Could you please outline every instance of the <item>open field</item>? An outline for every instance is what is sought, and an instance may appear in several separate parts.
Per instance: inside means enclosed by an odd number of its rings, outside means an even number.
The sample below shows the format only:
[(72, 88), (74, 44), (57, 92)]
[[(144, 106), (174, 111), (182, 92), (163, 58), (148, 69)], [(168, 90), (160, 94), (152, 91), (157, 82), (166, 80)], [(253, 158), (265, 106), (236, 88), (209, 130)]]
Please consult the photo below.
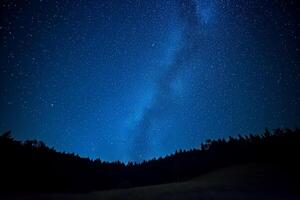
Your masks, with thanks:
[(27, 200), (31, 199), (35, 200), (39, 199), (78, 200), (82, 199), (91, 200), (100, 200), (111, 199), (115, 200), (128, 199), (139, 199), (143, 200), (152, 199), (212, 199), (226, 199), (230, 200), (235, 199), (268, 199), (272, 200), (281, 199), (289, 199), (293, 200), (300, 199), (300, 191), (295, 184), (291, 184), (293, 176), (288, 174), (287, 170), (282, 170), (278, 167), (252, 164), (246, 164), (227, 168), (210, 173), (185, 182), (159, 185), (126, 189), (121, 189), (105, 191), (98, 191), (82, 194), (49, 194), (17, 196), (4, 197), (0, 199), (27, 199)]

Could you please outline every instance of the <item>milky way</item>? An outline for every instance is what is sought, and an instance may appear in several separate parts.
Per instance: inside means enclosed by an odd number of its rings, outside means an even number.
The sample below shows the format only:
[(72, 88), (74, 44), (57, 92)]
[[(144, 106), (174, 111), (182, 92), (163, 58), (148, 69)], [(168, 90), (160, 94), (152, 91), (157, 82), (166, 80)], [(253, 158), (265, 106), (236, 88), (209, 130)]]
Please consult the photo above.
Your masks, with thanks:
[(218, 138), (261, 132), (266, 128), (291, 127), (299, 127), (300, 118), (298, 112), (300, 110), (299, 23), (296, 18), (300, 8), (296, 1), (287, 0), (274, 1), (270, 0), (256, 1), (195, 0), (145, 1), (136, 0), (88, 1), (12, 1), (1, 2), (1, 30), (0, 132), (11, 129), (17, 139), (39, 139), (60, 151), (75, 152), (82, 156), (107, 160), (138, 161), (166, 155), (180, 149), (197, 148), (205, 139)]
[[(206, 27), (201, 27), (202, 23), (207, 24), (211, 17), (209, 11), (213, 5), (206, 5), (207, 7), (202, 7), (201, 2), (193, 1), (181, 1), (179, 7), (184, 29), (180, 39), (181, 45), (175, 45), (179, 46), (171, 62), (167, 67), (167, 71), (162, 74), (157, 81), (156, 90), (153, 98), (153, 102), (147, 107), (137, 124), (134, 131), (134, 135), (137, 135), (133, 145), (133, 156), (132, 160), (142, 160), (146, 157), (151, 157), (151, 153), (156, 151), (160, 152), (166, 144), (166, 142), (172, 133), (168, 132), (168, 130), (164, 131), (159, 130), (163, 128), (168, 121), (173, 121), (172, 116), (175, 112), (176, 108), (180, 110), (184, 103), (177, 99), (184, 99), (188, 92), (190, 93), (193, 91), (186, 91), (187, 83), (188, 80), (184, 80), (185, 77), (192, 79), (191, 72), (192, 74), (192, 67), (187, 66), (189, 61), (202, 37), (200, 30)], [(175, 116), (179, 117), (184, 115), (184, 113), (177, 112)]]

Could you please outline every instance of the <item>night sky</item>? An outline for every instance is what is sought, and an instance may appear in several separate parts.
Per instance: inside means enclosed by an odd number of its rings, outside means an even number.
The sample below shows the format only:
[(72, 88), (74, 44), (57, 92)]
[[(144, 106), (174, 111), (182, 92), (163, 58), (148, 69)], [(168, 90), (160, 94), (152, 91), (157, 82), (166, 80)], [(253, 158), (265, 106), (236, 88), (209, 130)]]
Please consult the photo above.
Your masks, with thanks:
[(15, 138), (23, 140), (28, 139), (38, 139), (60, 151), (73, 152), (85, 157), (98, 158), (105, 160), (138, 161), (169, 154), (178, 149), (189, 149), (199, 147), (200, 143), (209, 139), (261, 132), (267, 127), (271, 129), (280, 127), (299, 128), (300, 120), (300, 62), (299, 23), (296, 13), (300, 13), (299, 4), (291, 0), (150, 0), (79, 0), (75, 1), (63, 0), (18, 1), (14, 0), (5, 0), (1, 2), (0, 108), (0, 133), (11, 129)]

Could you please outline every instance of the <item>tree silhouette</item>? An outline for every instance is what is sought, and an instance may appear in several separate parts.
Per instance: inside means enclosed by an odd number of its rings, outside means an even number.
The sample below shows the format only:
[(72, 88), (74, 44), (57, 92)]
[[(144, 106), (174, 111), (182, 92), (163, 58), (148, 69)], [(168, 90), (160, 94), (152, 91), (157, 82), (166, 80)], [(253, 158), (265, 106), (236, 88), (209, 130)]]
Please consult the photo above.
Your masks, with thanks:
[(245, 163), (262, 163), (280, 166), (294, 176), (294, 180), (299, 180), (299, 165), (297, 161), (298, 155), (300, 151), (300, 133), (299, 129), (277, 129), (271, 132), (267, 128), (264, 133), (259, 135), (255, 135), (232, 137), (226, 139), (208, 140), (200, 145), (200, 149), (194, 149), (187, 151), (183, 150), (179, 150), (174, 153), (163, 158), (157, 158), (139, 163), (130, 162), (127, 164), (120, 162), (105, 162), (99, 159), (93, 160), (86, 158), (82, 158), (77, 155), (68, 153), (60, 152), (48, 147), (42, 142), (35, 140), (21, 142), (13, 139), (10, 130), (0, 136), (0, 192), (79, 192), (105, 189), (131, 187), (136, 186), (165, 183), (175, 181), (182, 181), (221, 168), (228, 166)]

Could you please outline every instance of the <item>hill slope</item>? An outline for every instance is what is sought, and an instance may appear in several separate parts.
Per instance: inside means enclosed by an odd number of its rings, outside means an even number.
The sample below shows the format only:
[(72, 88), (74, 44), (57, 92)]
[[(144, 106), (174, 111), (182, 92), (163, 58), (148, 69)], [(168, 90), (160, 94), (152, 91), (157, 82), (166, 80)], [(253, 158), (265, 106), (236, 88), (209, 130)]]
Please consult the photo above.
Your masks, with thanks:
[[(269, 166), (264, 174), (271, 174), (277, 180), (281, 180), (281, 177), (285, 177), (294, 178), (294, 183), (300, 179), (299, 171), (300, 167), (298, 160), (300, 149), (300, 129), (292, 130), (288, 129), (284, 130), (279, 129), (271, 133), (267, 131), (261, 135), (252, 135), (235, 138), (229, 137), (229, 139), (210, 140), (201, 145), (201, 149), (197, 149), (188, 151), (181, 151), (169, 156), (140, 163), (129, 163), (126, 165), (120, 162), (111, 163), (107, 163), (100, 160), (91, 160), (87, 158), (82, 158), (77, 155), (58, 152), (51, 148), (47, 147), (44, 143), (36, 141), (17, 141), (12, 138), (9, 132), (0, 137), (0, 194), (16, 194), (29, 193), (33, 194), (50, 193), (74, 193), (87, 192), (123, 188), (131, 188), (141, 186), (170, 183), (175, 182), (184, 182), (227, 167), (241, 165), (249, 163), (255, 163), (259, 166)], [(273, 172), (274, 165), (281, 169), (282, 172), (278, 173)], [(281, 187), (292, 188), (283, 184)], [(242, 176), (241, 180), (249, 181)], [(222, 180), (224, 179), (218, 179), (218, 183)], [(279, 181), (281, 184), (286, 181)], [(229, 175), (226, 179), (231, 179)], [(282, 180), (289, 180), (285, 178)]]
[(102, 199), (100, 200), (111, 199), (117, 200), (130, 199), (138, 199), (145, 200), (150, 199), (176, 199), (180, 200), (191, 199), (218, 199), (222, 200), (226, 199), (230, 200), (239, 199), (268, 199), (272, 200), (287, 199), (293, 200), (300, 199), (300, 191), (294, 183), (292, 174), (289, 174), (287, 170), (278, 166), (252, 164), (237, 165), (218, 170), (185, 182), (133, 188), (129, 189), (121, 189), (88, 193), (84, 194), (66, 194), (36, 195), (18, 196), (8, 198), (4, 198), (5, 200), (22, 199), (52, 199), (65, 200), (63, 199), (75, 200), (84, 199), (89, 200)]

